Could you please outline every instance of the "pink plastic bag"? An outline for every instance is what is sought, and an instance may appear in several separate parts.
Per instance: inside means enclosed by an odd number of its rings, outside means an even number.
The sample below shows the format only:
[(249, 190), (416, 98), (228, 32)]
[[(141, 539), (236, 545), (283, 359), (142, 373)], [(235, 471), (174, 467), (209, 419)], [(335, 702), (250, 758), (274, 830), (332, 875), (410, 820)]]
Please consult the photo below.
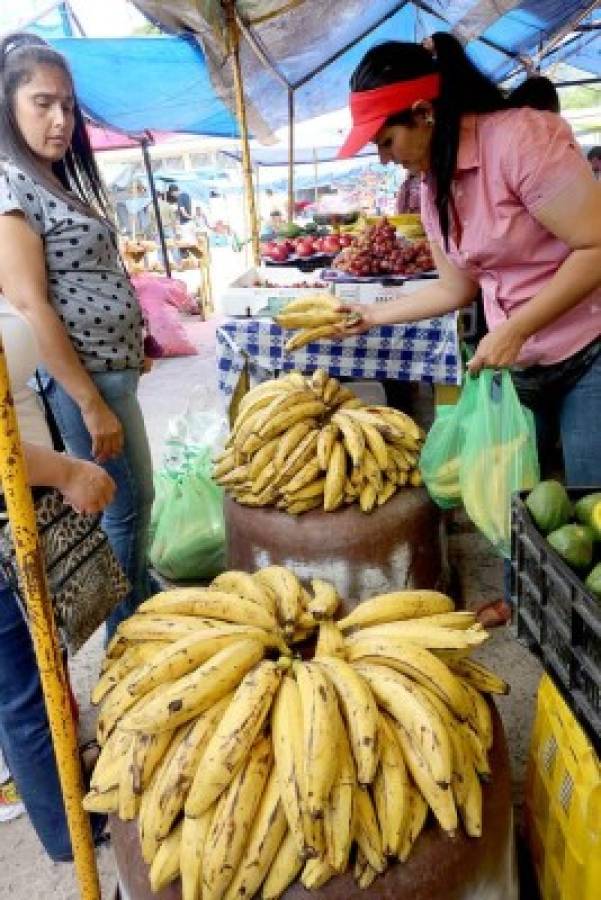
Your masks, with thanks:
[(132, 278), (132, 282), (140, 303), (147, 325), (149, 333), (159, 345), (164, 357), (195, 355), (197, 350), (188, 338), (178, 316), (178, 312), (169, 302), (167, 296), (172, 290), (172, 285), (169, 279), (143, 274)]
[(198, 301), (188, 293), (185, 283), (177, 278), (169, 278), (159, 275), (147, 273), (142, 273), (131, 278), (137, 292), (152, 293), (153, 296), (161, 296), (166, 303), (185, 313), (199, 313)]

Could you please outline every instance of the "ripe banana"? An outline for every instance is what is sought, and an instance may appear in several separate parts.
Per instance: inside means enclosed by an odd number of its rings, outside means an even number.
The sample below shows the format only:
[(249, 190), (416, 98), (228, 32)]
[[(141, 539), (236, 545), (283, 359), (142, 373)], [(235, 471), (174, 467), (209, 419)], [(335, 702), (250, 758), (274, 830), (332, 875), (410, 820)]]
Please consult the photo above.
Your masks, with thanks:
[(141, 613), (153, 612), (183, 614), (191, 618), (195, 616), (212, 618), (243, 625), (250, 625), (277, 632), (278, 626), (275, 616), (259, 604), (237, 595), (216, 590), (190, 587), (162, 593), (144, 602), (139, 609)]
[(314, 655), (316, 659), (326, 656), (329, 657), (339, 657), (345, 660), (346, 654), (346, 649), (344, 639), (335, 622), (331, 620), (327, 619), (320, 623), (317, 642)]
[(339, 731), (338, 742), (334, 750), (338, 759), (338, 766), (336, 776), (331, 791), (324, 808), (324, 821), (325, 855), (330, 866), (337, 872), (344, 872), (347, 866), (353, 837), (353, 801), (357, 782), (354, 762), (346, 731), (342, 727)]
[(327, 618), (332, 618), (335, 613), (340, 601), (336, 588), (331, 583), (318, 579), (312, 579), (311, 584), (313, 595), (308, 602), (308, 609), (317, 622)]
[(377, 729), (378, 716), (376, 703), (374, 697), (367, 684), (348, 663), (338, 657), (328, 657), (324, 656), (316, 660), (314, 665), (325, 672), (335, 688), (343, 715), (346, 721), (353, 754), (357, 770), (357, 777), (360, 784), (365, 785), (372, 783), (378, 762)]
[(156, 894), (179, 876), (180, 853), (182, 830), (182, 822), (173, 829), (169, 835), (161, 844), (150, 866), (149, 875), (151, 890)]
[(403, 824), (403, 833), (399, 845), (397, 854), (400, 861), (405, 862), (409, 855), (414, 844), (424, 827), (428, 814), (428, 805), (421, 793), (411, 782), (408, 786), (408, 795), (407, 812)]
[(199, 816), (222, 794), (246, 759), (248, 753), (262, 727), (269, 712), (273, 698), (280, 682), (283, 670), (275, 662), (263, 661), (245, 675), (235, 692), (232, 700), (220, 721), (207, 747), (193, 781), (185, 806), (186, 816)]
[(162, 642), (146, 642), (132, 645), (125, 652), (114, 664), (104, 672), (93, 689), (91, 695), (91, 702), (95, 705), (99, 704), (109, 692), (121, 682), (132, 670), (149, 661), (163, 648)]
[(449, 667), (454, 673), (458, 675), (468, 684), (481, 693), (487, 693), (505, 695), (510, 692), (510, 685), (505, 681), (481, 663), (471, 658), (466, 658), (448, 662)]
[(309, 815), (316, 819), (322, 819), (325, 802), (329, 794), (336, 775), (336, 761), (331, 751), (331, 735), (336, 733), (337, 724), (340, 715), (333, 686), (323, 670), (314, 663), (294, 662), (294, 672), (299, 689), (303, 723), (304, 779), (306, 801)]
[(299, 422), (321, 416), (326, 411), (326, 407), (321, 401), (313, 399), (295, 405), (290, 409), (286, 409), (271, 417), (262, 427), (259, 436), (265, 441), (269, 440), (285, 432), (293, 425)]
[(488, 633), (481, 629), (469, 628), (465, 630), (461, 630), (423, 624), (420, 619), (396, 622), (391, 622), (363, 628), (350, 635), (345, 639), (349, 648), (353, 645), (362, 641), (369, 636), (387, 639), (392, 642), (397, 640), (408, 641), (431, 650), (464, 650), (476, 647), (488, 640)]
[(408, 768), (419, 790), (427, 802), (443, 830), (452, 835), (456, 832), (458, 823), (457, 812), (450, 784), (443, 788), (432, 778), (430, 770), (422, 755), (416, 747), (408, 731), (397, 721), (396, 733)]
[(170, 730), (188, 721), (215, 703), (238, 684), (246, 674), (263, 657), (264, 647), (260, 642), (250, 639), (241, 641), (220, 651), (209, 660), (187, 675), (167, 685), (138, 712), (134, 710), (122, 720), (121, 727), (136, 731), (157, 731)]
[(336, 510), (342, 504), (344, 497), (344, 491), (346, 479), (346, 454), (343, 444), (337, 440), (334, 444), (328, 465), (326, 476), (324, 492), (324, 510), (327, 512)]
[(403, 825), (407, 814), (408, 792), (409, 783), (403, 755), (394, 730), (384, 713), (380, 713), (378, 720), (378, 742), (380, 750), (380, 757), (372, 787), (373, 797), (382, 838), (382, 848), (385, 856), (396, 856), (403, 833)]
[(339, 626), (343, 631), (354, 627), (363, 627), (371, 625), (416, 618), (440, 612), (446, 612), (454, 610), (454, 603), (449, 597), (436, 591), (424, 590), (411, 590), (383, 594), (364, 601), (360, 604), (347, 616), (339, 622)]
[(195, 669), (221, 650), (244, 639), (255, 639), (267, 646), (289, 652), (281, 638), (275, 634), (253, 626), (233, 625), (228, 624), (223, 630), (219, 628), (203, 630), (191, 634), (165, 647), (150, 661), (136, 671), (136, 675), (128, 684), (128, 690), (134, 696), (140, 696), (156, 686), (182, 677)]
[(472, 685), (462, 678), (461, 682), (470, 704), (470, 710), (467, 717), (469, 725), (478, 734), (483, 746), (486, 751), (490, 750), (493, 742), (493, 733), (492, 718), (489, 704), (479, 691), (475, 689)]
[(353, 869), (353, 876), (359, 888), (363, 890), (367, 889), (372, 885), (378, 874), (375, 869), (371, 866), (360, 847), (357, 850), (355, 862)]
[(338, 326), (331, 324), (329, 325), (324, 325), (303, 329), (297, 332), (293, 337), (288, 340), (284, 346), (285, 352), (293, 352), (305, 346), (306, 344), (317, 341), (323, 338), (331, 337), (339, 332)]
[(249, 835), (256, 811), (270, 771), (272, 758), (271, 743), (269, 737), (261, 737), (251, 749), (244, 764), (217, 802), (215, 811), (206, 840), (202, 862), (202, 900), (221, 900), (238, 867)]
[(368, 483), (360, 490), (359, 499), (361, 509), (364, 513), (368, 513), (372, 512), (376, 505), (378, 490), (373, 484)]
[(159, 840), (165, 838), (183, 808), (195, 775), (207, 745), (232, 698), (233, 694), (228, 694), (211, 707), (200, 714), (196, 720), (183, 726), (174, 739), (175, 748), (166, 764), (162, 767), (157, 781), (153, 786), (152, 794), (147, 811), (147, 820)]
[(183, 817), (179, 862), (182, 892), (182, 900), (202, 900), (202, 889), (203, 857), (206, 840), (215, 808), (211, 807), (201, 817), (193, 818)]
[(420, 697), (411, 688), (411, 683), (400, 673), (384, 666), (363, 664), (355, 664), (356, 670), (368, 683), (378, 702), (408, 734), (433, 781), (439, 785), (449, 785), (451, 778), (451, 752), (450, 741), (444, 725), (437, 713), (422, 702)]
[(280, 622), (287, 633), (293, 630), (299, 613), (301, 586), (295, 574), (290, 570), (282, 566), (268, 566), (258, 571), (254, 577), (271, 591), (276, 598), (277, 614)]
[(287, 673), (283, 678), (275, 698), (271, 715), (271, 726), (276, 774), (283, 808), (286, 816), (290, 833), (298, 854), (304, 858), (308, 848), (313, 853), (315, 849), (306, 847), (303, 819), (303, 786), (302, 713), (299, 690), (295, 678)]
[(289, 829), (280, 846), (272, 863), (262, 888), (262, 894), (263, 900), (277, 900), (297, 877), (303, 867), (304, 859), (298, 850), (297, 843)]
[(315, 427), (313, 420), (298, 422), (290, 427), (284, 434), (272, 439), (278, 445), (273, 459), (276, 473), (279, 473), (283, 468), (286, 462), (299, 445)]
[(255, 895), (270, 868), (286, 832), (286, 819), (279, 796), (279, 784), (273, 767), (260, 803), (242, 859), (223, 900), (234, 900), (234, 898), (250, 898)]
[(287, 484), (305, 465), (309, 461), (314, 457), (318, 433), (317, 428), (311, 428), (303, 439), (302, 438), (296, 447), (285, 460), (278, 470), (276, 464), (276, 473), (274, 483), (274, 487), (280, 487)]
[(345, 413), (339, 410), (332, 417), (332, 421), (341, 431), (346, 449), (352, 461), (354, 467), (360, 467), (366, 448), (366, 444), (364, 435), (361, 426)]
[(301, 877), (301, 881), (304, 887), (308, 890), (317, 890), (325, 885), (337, 873), (325, 858), (316, 857), (306, 861)]
[(286, 309), (275, 317), (275, 321), (284, 329), (297, 329), (314, 328), (327, 325), (333, 325), (343, 321), (344, 316), (330, 308), (324, 308), (315, 307), (304, 310), (288, 312)]
[(470, 709), (469, 701), (460, 681), (444, 663), (428, 650), (408, 640), (397, 639), (376, 638), (371, 635), (348, 646), (348, 660), (352, 662), (362, 659), (389, 667), (403, 673), (416, 682), (430, 689), (442, 699), (461, 720), (467, 719)]
[(317, 439), (316, 452), (318, 462), (321, 470), (327, 471), (329, 462), (335, 441), (339, 432), (337, 426), (331, 422), (321, 428)]
[(254, 603), (266, 609), (271, 615), (275, 615), (275, 606), (274, 599), (270, 592), (266, 592), (257, 582), (252, 575), (242, 571), (230, 570), (215, 577), (211, 583), (210, 590), (214, 590), (228, 594), (232, 594)]
[(383, 850), (382, 837), (379, 828), (373, 804), (368, 790), (363, 788), (355, 788), (353, 811), (353, 828), (355, 840), (370, 865), (379, 873), (385, 872), (386, 862)]
[(262, 446), (254, 455), (248, 466), (248, 473), (249, 477), (253, 483), (258, 479), (261, 473), (274, 459), (280, 443), (280, 438), (275, 438)]
[(138, 799), (133, 789), (133, 761), (137, 742), (139, 737), (137, 734), (122, 759), (120, 778), (119, 782), (118, 815), (122, 821), (128, 821), (135, 818), (138, 810)]
[(150, 641), (167, 642), (176, 640), (200, 628), (214, 627), (215, 621), (198, 616), (174, 614), (168, 610), (154, 613), (148, 609), (143, 611), (140, 607), (137, 613), (124, 621), (118, 626), (117, 635), (129, 641)]

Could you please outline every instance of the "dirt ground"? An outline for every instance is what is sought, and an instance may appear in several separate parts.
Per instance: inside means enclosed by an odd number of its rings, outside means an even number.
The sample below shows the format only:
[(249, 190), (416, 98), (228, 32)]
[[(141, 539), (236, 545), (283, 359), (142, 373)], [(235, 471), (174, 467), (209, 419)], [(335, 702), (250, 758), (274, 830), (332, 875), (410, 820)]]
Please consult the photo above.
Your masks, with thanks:
[[(142, 383), (141, 398), (155, 465), (159, 465), (168, 421), (184, 409), (192, 389), (200, 384), (204, 387), (207, 409), (214, 408), (219, 403), (214, 364), (214, 324), (189, 320), (186, 327), (200, 352), (195, 357), (160, 361)], [(529, 737), (540, 668), (530, 653), (517, 643), (508, 629), (503, 629), (480, 651), (480, 656), (511, 684), (511, 693), (497, 701), (502, 716), (511, 753), (514, 796), (518, 816), (522, 796)], [(54, 864), (47, 859), (25, 815), (12, 823), (0, 824), (0, 900), (75, 900), (79, 897), (72, 865)], [(458, 573), (467, 608), (483, 600), (498, 598), (501, 592), (502, 576), (500, 561), (492, 555), (484, 539), (478, 536), (468, 521), (459, 516), (451, 523), (449, 541), (450, 558)], [(93, 734), (95, 714), (89, 703), (90, 690), (96, 678), (102, 651), (102, 636), (99, 632), (82, 649), (72, 663), (73, 681), (82, 712), (81, 731), (83, 740)], [(117, 882), (111, 845), (99, 849), (98, 860), (104, 899), (111, 900)]]

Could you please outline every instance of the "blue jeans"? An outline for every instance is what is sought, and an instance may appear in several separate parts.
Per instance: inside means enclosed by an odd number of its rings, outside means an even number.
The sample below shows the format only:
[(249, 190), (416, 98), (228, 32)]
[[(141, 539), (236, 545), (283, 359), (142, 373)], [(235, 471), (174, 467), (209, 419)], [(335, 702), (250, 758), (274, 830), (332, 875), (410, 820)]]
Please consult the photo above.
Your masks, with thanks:
[(566, 485), (570, 487), (597, 487), (601, 485), (601, 342), (597, 341), (589, 347), (567, 360), (552, 366), (539, 366), (511, 373), (521, 402), (533, 411), (536, 422), (541, 468), (543, 472), (550, 443), (558, 433), (561, 439)]
[[(107, 633), (109, 640), (119, 623), (133, 614), (141, 602), (151, 595), (152, 589), (148, 571), (147, 554), (148, 534), (153, 496), (152, 464), (149, 445), (140, 406), (136, 395), (140, 373), (132, 369), (120, 371), (92, 373), (92, 377), (104, 400), (121, 422), (124, 430), (124, 450), (119, 456), (102, 465), (117, 484), (116, 497), (103, 513), (102, 526), (120, 563), (130, 582), (132, 590), (107, 619)], [(49, 376), (46, 380), (45, 392), (65, 444), (71, 454), (80, 458), (91, 460), (91, 440), (77, 405), (55, 379)]]
[[(54, 862), (72, 860), (72, 850), (40, 679), (30, 634), (15, 596), (0, 576), (0, 745), (35, 830), (46, 851)], [(91, 816), (93, 832), (99, 835), (105, 824), (105, 816)]]

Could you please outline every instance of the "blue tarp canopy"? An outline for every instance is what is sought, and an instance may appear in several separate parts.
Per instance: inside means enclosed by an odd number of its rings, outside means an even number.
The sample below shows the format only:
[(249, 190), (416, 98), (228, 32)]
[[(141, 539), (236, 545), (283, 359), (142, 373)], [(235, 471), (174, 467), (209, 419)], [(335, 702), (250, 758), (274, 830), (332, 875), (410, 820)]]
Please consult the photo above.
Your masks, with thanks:
[(67, 57), (73, 73), (78, 97), (86, 114), (94, 121), (131, 134), (142, 133), (146, 131), (177, 132), (233, 138), (238, 135), (237, 121), (216, 94), (211, 82), (203, 53), (192, 37), (150, 36), (113, 39), (75, 38), (57, 38), (49, 40), (53, 46)]
[[(282, 5), (281, 0), (238, 0), (236, 5), (243, 28), (241, 55), (250, 119), (256, 133), (277, 129), (288, 120), (286, 80), (295, 90), (295, 119), (304, 120), (347, 105), (350, 75), (368, 48), (384, 40), (419, 41), (438, 30), (453, 31), (462, 39), (475, 62), (497, 82), (527, 71), (527, 67), (542, 68), (561, 60), (592, 74), (601, 76), (601, 60), (597, 13), (591, 11), (591, 0), (469, 0), (414, 2), (394, 0), (341, 0), (326, 4), (321, 0), (302, 0)], [(198, 36), (211, 63), (211, 74), (230, 107), (234, 108), (230, 67), (222, 64), (226, 52), (223, 14), (218, 3), (202, 0), (133, 0), (134, 4), (168, 31), (190, 30)], [(272, 64), (278, 74), (270, 70), (252, 48), (253, 41)]]

